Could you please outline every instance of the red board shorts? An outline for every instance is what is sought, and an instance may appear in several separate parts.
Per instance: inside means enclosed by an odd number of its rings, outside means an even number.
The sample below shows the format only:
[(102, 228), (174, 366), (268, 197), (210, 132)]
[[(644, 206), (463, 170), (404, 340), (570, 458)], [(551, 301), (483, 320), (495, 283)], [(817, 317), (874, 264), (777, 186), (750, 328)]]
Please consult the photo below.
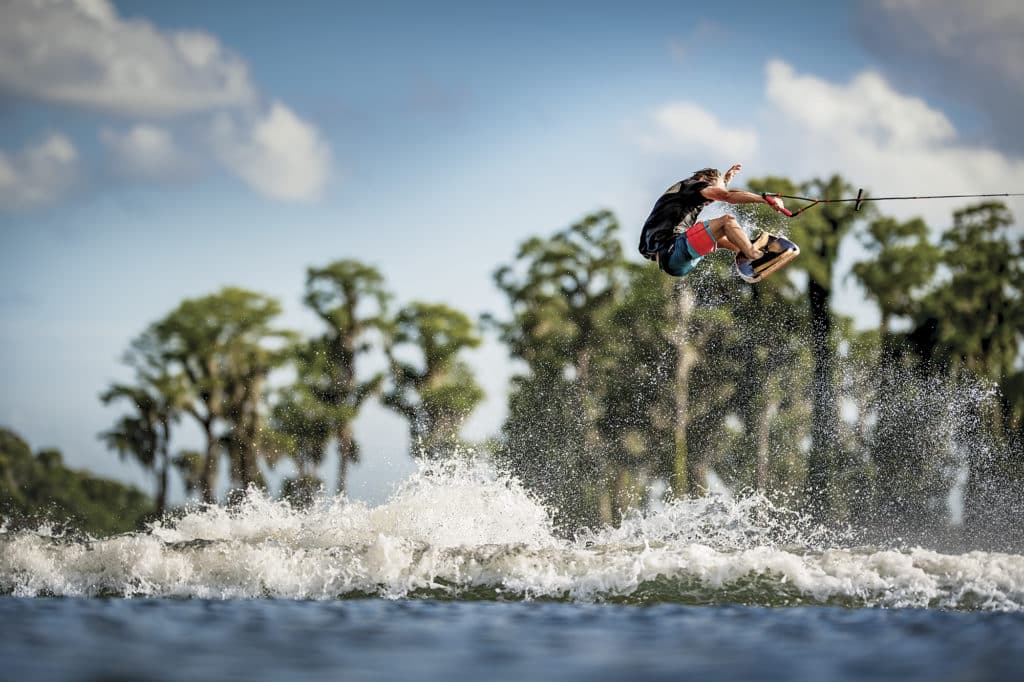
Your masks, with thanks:
[(703, 257), (716, 249), (717, 244), (706, 221), (701, 221), (677, 235), (676, 239), (666, 255), (659, 257), (659, 263), (663, 271), (671, 275), (679, 277), (690, 273)]
[(717, 243), (707, 222), (708, 221), (701, 221), (689, 228), (685, 233), (687, 243), (687, 247), (693, 257), (702, 257), (714, 251), (717, 247)]

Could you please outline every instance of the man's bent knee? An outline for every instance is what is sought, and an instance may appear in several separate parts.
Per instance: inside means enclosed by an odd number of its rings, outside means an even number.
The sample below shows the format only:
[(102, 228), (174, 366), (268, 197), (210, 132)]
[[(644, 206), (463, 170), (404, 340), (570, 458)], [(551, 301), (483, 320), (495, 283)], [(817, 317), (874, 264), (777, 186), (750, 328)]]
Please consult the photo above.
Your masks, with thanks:
[(721, 238), (725, 233), (727, 229), (734, 228), (741, 228), (734, 215), (727, 214), (705, 222), (712, 231), (716, 239)]

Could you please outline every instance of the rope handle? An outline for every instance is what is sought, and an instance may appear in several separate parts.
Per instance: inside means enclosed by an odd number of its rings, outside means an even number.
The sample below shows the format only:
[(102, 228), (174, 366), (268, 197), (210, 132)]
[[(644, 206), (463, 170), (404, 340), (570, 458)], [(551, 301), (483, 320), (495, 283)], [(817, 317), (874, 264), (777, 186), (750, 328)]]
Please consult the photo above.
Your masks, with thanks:
[(762, 192), (761, 195), (763, 200), (775, 210), (780, 213), (788, 217), (794, 217), (800, 213), (803, 209), (795, 214), (788, 209), (768, 199), (773, 198), (777, 198), (781, 196), (777, 194)]

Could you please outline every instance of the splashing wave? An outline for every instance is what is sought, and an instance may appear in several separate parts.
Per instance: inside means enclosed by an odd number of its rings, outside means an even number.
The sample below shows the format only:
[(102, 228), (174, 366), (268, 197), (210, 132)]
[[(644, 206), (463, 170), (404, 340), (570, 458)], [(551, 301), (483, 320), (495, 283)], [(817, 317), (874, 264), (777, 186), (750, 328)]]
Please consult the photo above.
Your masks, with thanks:
[(327, 499), (302, 511), (254, 492), (235, 508), (203, 507), (142, 532), (102, 539), (74, 540), (39, 531), (0, 532), (0, 593), (18, 595), (329, 599), (362, 597), (597, 601), (636, 604), (658, 603), (784, 605), (807, 604), (1001, 610), (1024, 610), (1024, 556), (981, 552), (947, 555), (924, 549), (901, 551), (846, 546), (843, 536), (817, 528), (795, 514), (757, 497), (735, 500), (707, 498), (677, 502), (659, 510), (627, 518), (619, 527), (592, 531), (568, 541), (555, 533), (549, 511), (512, 479), (491, 473), (480, 465), (426, 467), (403, 484), (387, 503), (374, 507), (341, 499)]

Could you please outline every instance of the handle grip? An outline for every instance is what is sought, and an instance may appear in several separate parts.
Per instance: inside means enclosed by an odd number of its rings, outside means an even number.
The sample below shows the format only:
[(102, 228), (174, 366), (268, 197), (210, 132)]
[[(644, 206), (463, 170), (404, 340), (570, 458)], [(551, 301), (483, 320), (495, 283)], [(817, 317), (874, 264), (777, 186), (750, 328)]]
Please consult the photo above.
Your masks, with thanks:
[(794, 217), (793, 213), (784, 207), (779, 205), (774, 201), (769, 200), (772, 199), (777, 199), (779, 195), (772, 193), (762, 192), (761, 196), (769, 206), (770, 206), (776, 211), (788, 217)]

